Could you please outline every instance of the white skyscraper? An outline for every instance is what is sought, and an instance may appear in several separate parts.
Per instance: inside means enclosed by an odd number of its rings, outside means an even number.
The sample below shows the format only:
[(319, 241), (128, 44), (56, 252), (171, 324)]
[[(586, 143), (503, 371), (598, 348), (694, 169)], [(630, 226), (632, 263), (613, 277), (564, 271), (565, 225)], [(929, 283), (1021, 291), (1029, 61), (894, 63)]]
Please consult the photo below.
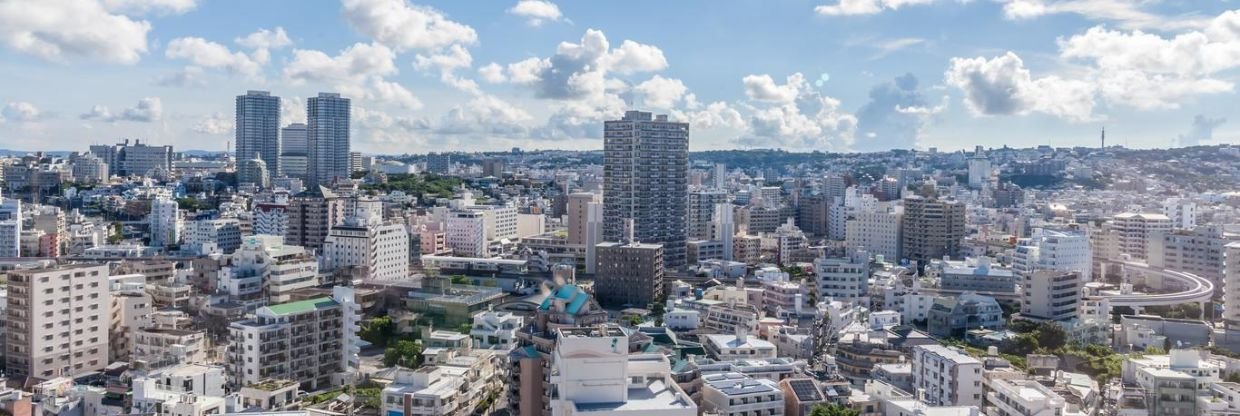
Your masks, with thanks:
[(734, 210), (732, 204), (728, 203), (721, 203), (714, 206), (712, 230), (714, 234), (713, 238), (721, 242), (723, 247), (723, 260), (733, 261), (734, 256), (734, 247), (735, 227)]
[(150, 245), (154, 247), (166, 247), (180, 242), (183, 224), (178, 205), (176, 201), (165, 198), (159, 198), (152, 201), (150, 214), (148, 216), (148, 220), (150, 240)]
[[(280, 170), (281, 143), (279, 138), (280, 128), (280, 98), (272, 95), (266, 91), (251, 91), (236, 97), (235, 133), (236, 159), (240, 161), (259, 159), (263, 161), (267, 170), (268, 178), (259, 178), (251, 176), (239, 178), (239, 182), (260, 184), (279, 174)], [(258, 173), (252, 170), (241, 173)]]
[(307, 132), (308, 182), (312, 185), (328, 185), (337, 178), (350, 178), (350, 100), (335, 93), (319, 93), (318, 97), (310, 97), (307, 103)]
[(982, 146), (977, 146), (974, 155), (968, 160), (968, 173), (969, 187), (975, 189), (980, 189), (989, 183), (992, 169), (990, 160), (984, 153)]
[(23, 223), (21, 211), (22, 205), (21, 201), (16, 199), (6, 199), (0, 196), (0, 257), (20, 257), (20, 239), (22, 231)]

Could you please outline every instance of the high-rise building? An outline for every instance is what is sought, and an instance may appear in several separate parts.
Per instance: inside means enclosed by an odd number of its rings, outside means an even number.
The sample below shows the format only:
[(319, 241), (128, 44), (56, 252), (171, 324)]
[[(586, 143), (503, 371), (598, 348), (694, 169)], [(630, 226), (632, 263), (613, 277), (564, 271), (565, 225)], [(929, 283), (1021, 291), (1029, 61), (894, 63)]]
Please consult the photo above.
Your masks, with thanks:
[(712, 223), (711, 230), (713, 234), (712, 238), (721, 242), (723, 253), (723, 260), (733, 261), (734, 257), (734, 241), (736, 230), (735, 231), (734, 209), (731, 203), (721, 203), (714, 206), (714, 213), (712, 217)]
[(728, 202), (728, 194), (721, 190), (710, 189), (693, 191), (688, 194), (687, 223), (689, 240), (696, 240), (710, 239), (713, 235), (712, 224), (713, 215), (717, 204)]
[(1092, 282), (1092, 269), (1093, 257), (1088, 236), (1080, 232), (1069, 230), (1058, 230), (1043, 228), (1035, 228), (1029, 238), (1020, 239), (1011, 254), (1012, 270), (1022, 275), (1028, 275), (1038, 270), (1048, 270), (1064, 272), (1077, 272), (1083, 282)]
[(138, 139), (131, 145), (129, 139), (125, 139), (123, 143), (112, 145), (90, 145), (90, 152), (99, 157), (108, 165), (108, 172), (116, 176), (149, 175), (162, 172), (165, 174), (171, 172), (171, 164), (173, 149), (171, 145), (155, 146), (144, 144)]
[(109, 363), (109, 336), (111, 317), (111, 306), (108, 265), (74, 264), (41, 269), (22, 270), (9, 273), (7, 286), (6, 341), (6, 376), (20, 380), (30, 377), (36, 380), (46, 380), (58, 377), (65, 377), (105, 368)]
[(901, 223), (903, 215), (902, 207), (898, 206), (885, 204), (874, 209), (859, 211), (850, 216), (846, 223), (846, 246), (853, 249), (862, 248), (875, 255), (880, 255), (884, 257), (884, 261), (897, 262), (901, 257)]
[(868, 292), (870, 273), (870, 264), (869, 253), (863, 250), (859, 250), (848, 256), (842, 257), (827, 257), (816, 259), (814, 265), (816, 276), (816, 293), (819, 299), (829, 298), (841, 301), (855, 302), (866, 296)]
[(345, 217), (345, 204), (336, 194), (321, 186), (313, 186), (291, 198), (287, 211), (287, 232), (284, 236), (287, 244), (305, 247), (316, 250), (321, 248), (330, 228), (336, 225), (342, 224)]
[(374, 278), (392, 280), (409, 278), (409, 234), (404, 225), (396, 223), (386, 223), (376, 219), (350, 218), (344, 224), (333, 227), (326, 238), (323, 249), (324, 265), (329, 271), (344, 267), (364, 267), (368, 275)]
[(1120, 254), (1127, 254), (1134, 258), (1145, 259), (1149, 258), (1149, 250), (1151, 238), (1159, 236), (1172, 230), (1172, 221), (1167, 215), (1146, 213), (1128, 213), (1116, 214), (1111, 220), (1111, 228), (1118, 236), (1118, 249)]
[(1226, 258), (1224, 288), (1224, 321), (1232, 328), (1240, 325), (1240, 242), (1233, 242), (1225, 245), (1225, 254)]
[(980, 189), (986, 186), (990, 181), (992, 173), (992, 169), (990, 160), (985, 153), (982, 146), (977, 146), (973, 155), (968, 161), (968, 177), (969, 187), (975, 189)]
[(1217, 288), (1223, 287), (1224, 271), (1227, 262), (1240, 263), (1240, 258), (1225, 257), (1225, 246), (1231, 243), (1240, 242), (1240, 233), (1228, 231), (1225, 226), (1216, 224), (1198, 226), (1190, 230), (1175, 230), (1155, 236), (1150, 242), (1148, 264), (1152, 266), (1191, 273), (1215, 282)]
[(20, 256), (20, 242), (23, 229), (22, 203), (19, 199), (5, 198), (0, 195), (0, 257), (6, 257), (15, 258)]
[(1197, 217), (1197, 205), (1190, 200), (1182, 198), (1169, 198), (1162, 203), (1163, 214), (1170, 218), (1174, 229), (1191, 229), (1197, 226), (1196, 215)]
[(310, 185), (330, 185), (335, 179), (348, 179), (350, 175), (350, 100), (335, 93), (319, 93), (317, 97), (310, 97), (307, 102), (307, 133), (308, 181)]
[(601, 197), (599, 194), (587, 192), (579, 192), (568, 195), (566, 206), (567, 214), (567, 243), (577, 245), (586, 244), (587, 231), (588, 221), (587, 216), (589, 208), (591, 204), (601, 204)]
[(313, 287), (319, 284), (319, 262), (314, 256), (302, 247), (283, 243), (279, 236), (267, 235), (246, 236), (240, 248), (224, 258), (223, 266), (220, 270), (216, 290), (220, 293), (227, 294), (231, 301), (247, 304), (281, 303), (291, 301), (293, 291)]
[(151, 210), (148, 216), (148, 221), (150, 241), (150, 246), (157, 247), (166, 247), (180, 243), (182, 236), (183, 221), (177, 201), (166, 198), (158, 198), (151, 201)]
[(488, 250), (486, 234), (486, 215), (484, 211), (463, 210), (450, 212), (446, 221), (447, 228), (446, 239), (447, 248), (452, 250), (454, 255), (469, 257), (486, 257)]
[(713, 168), (712, 175), (712, 184), (715, 189), (725, 190), (727, 186), (727, 172), (726, 165), (720, 163), (716, 163)]
[(942, 200), (917, 196), (904, 197), (904, 213), (901, 223), (902, 244), (901, 253), (904, 258), (918, 262), (919, 267), (926, 265), (930, 260), (941, 259), (945, 256), (959, 257), (961, 244), (965, 234), (965, 204), (951, 200)]
[(253, 319), (232, 322), (229, 327), (231, 346), (227, 358), (231, 385), (237, 388), (252, 385), (268, 379), (285, 379), (300, 383), (303, 390), (314, 390), (343, 384), (357, 368), (358, 324), (360, 310), (351, 287), (335, 286), (331, 297), (315, 298), (261, 307), (256, 310)]
[(308, 161), (307, 126), (303, 123), (293, 123), (281, 129), (281, 143), (280, 168), (279, 174), (293, 178), (306, 179)]
[(1036, 320), (1066, 322), (1076, 319), (1084, 285), (1081, 274), (1074, 271), (1039, 270), (1025, 275), (1022, 281), (1021, 300), (1021, 314), (1024, 318)]
[(671, 268), (683, 266), (686, 260), (686, 209), (688, 189), (688, 158), (689, 124), (669, 121), (666, 115), (653, 116), (650, 112), (628, 111), (621, 120), (606, 121), (604, 128), (604, 227), (604, 241), (624, 241), (626, 220), (632, 220), (635, 241), (662, 245), (665, 265)]
[[(280, 122), (281, 104), (280, 98), (272, 95), (267, 91), (258, 91), (252, 90), (236, 97), (235, 133), (236, 159), (242, 161), (253, 159), (260, 159), (265, 163), (267, 171), (266, 181), (280, 174), (281, 143), (279, 135), (281, 126)], [(262, 178), (248, 177), (238, 179), (242, 182), (263, 183)]]
[(452, 159), (450, 154), (446, 153), (436, 153), (432, 152), (427, 155), (426, 170), (428, 172), (441, 175), (446, 175), (451, 173), (451, 167)]
[(664, 269), (664, 251), (662, 245), (636, 242), (629, 243), (605, 242), (596, 246), (597, 264), (595, 272), (595, 292), (600, 303), (613, 306), (630, 305), (641, 308), (648, 307), (662, 293)]

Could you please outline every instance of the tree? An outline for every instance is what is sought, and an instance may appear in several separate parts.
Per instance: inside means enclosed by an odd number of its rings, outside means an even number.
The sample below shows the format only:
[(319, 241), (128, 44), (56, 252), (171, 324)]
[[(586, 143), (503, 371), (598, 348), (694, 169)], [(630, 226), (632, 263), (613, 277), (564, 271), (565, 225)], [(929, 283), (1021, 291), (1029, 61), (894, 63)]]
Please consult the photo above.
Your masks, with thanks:
[(467, 285), (472, 284), (472, 279), (466, 276), (462, 275), (453, 275), (451, 278), (451, 283), (455, 285)]
[(389, 316), (380, 316), (368, 320), (363, 326), (359, 336), (364, 340), (381, 347), (386, 346), (388, 341), (395, 335), (395, 324)]
[(393, 366), (398, 365), (411, 368), (416, 368), (421, 366), (423, 360), (421, 344), (415, 341), (403, 340), (399, 340), (387, 348), (384, 352), (383, 362), (385, 366)]
[(124, 240), (122, 228), (123, 229), (122, 223), (117, 222), (113, 222), (109, 227), (109, 234), (107, 238), (109, 244), (117, 244)]
[(842, 405), (831, 403), (833, 404), (821, 405), (815, 405), (811, 411), (810, 416), (860, 416), (860, 411)]
[(1043, 322), (1038, 324), (1037, 328), (1034, 332), (1039, 346), (1051, 350), (1056, 350), (1066, 345), (1068, 337), (1066, 331), (1058, 323), (1050, 322)]
[(463, 323), (458, 326), (458, 331), (461, 333), (466, 335), (470, 334), (470, 333), (472, 329), (472, 325), (468, 323)]

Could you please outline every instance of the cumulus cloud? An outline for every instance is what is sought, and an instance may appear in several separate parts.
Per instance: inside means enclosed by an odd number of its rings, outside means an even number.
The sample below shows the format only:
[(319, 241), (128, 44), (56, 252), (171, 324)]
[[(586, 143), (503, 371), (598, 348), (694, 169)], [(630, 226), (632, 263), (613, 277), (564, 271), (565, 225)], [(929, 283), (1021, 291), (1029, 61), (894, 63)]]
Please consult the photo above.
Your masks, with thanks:
[(179, 70), (160, 76), (156, 79), (156, 84), (160, 86), (171, 87), (198, 87), (205, 86), (206, 82), (203, 69), (192, 65)]
[(645, 107), (658, 110), (666, 110), (671, 109), (681, 102), (688, 91), (688, 89), (681, 80), (673, 78), (665, 78), (656, 74), (650, 79), (639, 84), (634, 87), (634, 91), (639, 94), (643, 98), (642, 103)]
[(1226, 118), (1219, 117), (1217, 118), (1199, 114), (1194, 117), (1191, 128), (1188, 132), (1181, 134), (1177, 137), (1178, 144), (1185, 147), (1196, 146), (1214, 139), (1214, 130), (1219, 126), (1227, 122)]
[(113, 113), (107, 106), (97, 105), (93, 106), (89, 112), (82, 114), (78, 117), (84, 120), (92, 120), (106, 122), (126, 121), (139, 122), (150, 122), (159, 121), (162, 117), (162, 103), (160, 98), (156, 97), (146, 97), (139, 100), (136, 106), (123, 109), (119, 114)]
[(891, 81), (874, 86), (869, 93), (869, 101), (857, 111), (857, 136), (852, 150), (863, 151), (874, 151), (898, 148), (913, 148), (916, 144), (927, 117), (942, 111), (944, 107), (931, 107), (925, 96), (918, 88), (919, 81), (913, 74), (906, 74)]
[(535, 27), (540, 26), (544, 23), (549, 21), (553, 22), (558, 21), (562, 18), (561, 12), (557, 5), (549, 1), (541, 0), (519, 0), (518, 3), (508, 10), (508, 13), (525, 18), (528, 24)]
[(343, 0), (343, 14), (346, 21), (356, 30), (380, 43), (398, 51), (414, 49), (433, 50), (457, 44), (473, 44), (477, 42), (477, 35), (472, 27), (450, 20), (438, 10), (429, 7), (410, 4), (405, 0)]
[[(739, 111), (725, 102), (715, 101), (697, 110), (683, 111), (672, 110), (671, 114), (677, 119), (689, 121), (693, 129), (706, 129), (725, 128), (739, 130), (746, 128), (746, 121)], [(689, 106), (693, 108), (700, 106)]]
[(953, 58), (945, 75), (947, 84), (963, 92), (966, 105), (975, 115), (1022, 115), (1037, 112), (1077, 121), (1092, 120), (1092, 112), (1095, 105), (1094, 90), (1091, 84), (1085, 81), (1065, 79), (1057, 76), (1033, 77), (1019, 56), (1010, 51), (1003, 55), (988, 59), (983, 57), (971, 58)]
[(1146, 2), (1127, 0), (1008, 0), (1003, 7), (1004, 17), (1010, 20), (1028, 20), (1056, 14), (1075, 14), (1090, 20), (1116, 22), (1126, 28), (1149, 28), (1172, 29), (1200, 26), (1201, 20), (1191, 18), (1170, 18), (1158, 15), (1142, 10)]
[(196, 6), (196, 0), (103, 0), (104, 6), (110, 11), (133, 15), (154, 14), (182, 14), (194, 9)]
[(253, 60), (260, 64), (266, 64), (270, 58), (270, 51), (280, 49), (289, 46), (292, 42), (285, 31), (282, 27), (277, 27), (273, 30), (265, 29), (261, 29), (246, 36), (234, 39), (234, 42), (241, 46), (249, 49), (253, 51), (251, 55)]
[(749, 99), (764, 102), (785, 104), (793, 102), (800, 95), (800, 91), (807, 86), (804, 76), (800, 73), (794, 73), (786, 78), (785, 84), (781, 85), (777, 84), (769, 74), (753, 74), (745, 76), (742, 81), (746, 95)]
[(416, 55), (414, 63), (415, 68), (422, 71), (438, 71), (442, 82), (457, 89), (475, 94), (481, 93), (477, 84), (473, 80), (456, 75), (456, 70), (468, 68), (472, 65), (472, 57), (468, 50), (458, 44), (450, 47), (438, 53), (426, 55), (420, 54)]
[(231, 51), (227, 46), (198, 37), (185, 37), (173, 39), (169, 42), (165, 50), (165, 56), (170, 59), (185, 59), (192, 65), (201, 68), (223, 69), (231, 73), (241, 74), (247, 76), (258, 76), (261, 70), (261, 64), (244, 53)]
[(300, 96), (283, 96), (281, 99), (281, 112), (280, 119), (284, 124), (295, 123), (306, 123), (306, 112), (305, 103)]
[(399, 84), (385, 79), (389, 76), (397, 74), (398, 70), (395, 63), (396, 54), (393, 50), (381, 44), (371, 43), (357, 43), (334, 56), (315, 50), (297, 49), (293, 51), (293, 59), (283, 68), (283, 76), (296, 86), (308, 82), (317, 82), (329, 85), (346, 96), (399, 105), (408, 109), (418, 109), (423, 105), (411, 92)]
[(53, 61), (64, 61), (70, 58), (89, 58), (111, 63), (136, 64), (147, 51), (147, 35), (152, 26), (146, 21), (134, 19), (111, 11), (95, 0), (61, 0), (57, 1), (0, 2), (0, 41), (9, 49)]
[(668, 64), (661, 50), (657, 47), (626, 40), (617, 48), (612, 48), (605, 34), (600, 30), (588, 29), (579, 43), (563, 42), (557, 48), (556, 54), (549, 58), (531, 58), (508, 65), (508, 78), (511, 83), (533, 85), (538, 97), (554, 99), (598, 99), (607, 92), (626, 89), (621, 80), (609, 77), (612, 73), (623, 75), (647, 72), (656, 72), (666, 68)]
[(196, 122), (190, 129), (191, 131), (202, 134), (211, 135), (225, 135), (233, 132), (234, 126), (234, 120), (222, 113), (216, 112)]
[(800, 150), (817, 150), (840, 151), (851, 148), (857, 121), (855, 116), (841, 110), (841, 102), (836, 98), (824, 95), (807, 82), (802, 73), (795, 73), (786, 77), (785, 85), (776, 84), (769, 74), (749, 75), (741, 79), (748, 97), (752, 101), (747, 130), (744, 135), (736, 139), (734, 143), (747, 147), (777, 147)]
[(508, 79), (504, 72), (504, 67), (494, 62), (481, 67), (478, 70), (479, 77), (484, 81), (488, 83), (503, 83)]
[(27, 122), (34, 121), (40, 118), (41, 114), (40, 110), (32, 104), (27, 102), (18, 101), (7, 103), (0, 112), (0, 120), (14, 122)]
[(436, 132), (442, 134), (475, 134), (509, 136), (524, 135), (528, 130), (526, 123), (533, 119), (527, 112), (496, 97), (488, 95), (484, 95), (473, 98), (463, 105), (455, 107), (446, 114), (435, 128)]
[(921, 5), (933, 3), (935, 0), (840, 0), (836, 3), (827, 5), (820, 5), (815, 8), (815, 12), (821, 15), (830, 16), (843, 16), (866, 15), (877, 14), (887, 10), (895, 10), (906, 6)]

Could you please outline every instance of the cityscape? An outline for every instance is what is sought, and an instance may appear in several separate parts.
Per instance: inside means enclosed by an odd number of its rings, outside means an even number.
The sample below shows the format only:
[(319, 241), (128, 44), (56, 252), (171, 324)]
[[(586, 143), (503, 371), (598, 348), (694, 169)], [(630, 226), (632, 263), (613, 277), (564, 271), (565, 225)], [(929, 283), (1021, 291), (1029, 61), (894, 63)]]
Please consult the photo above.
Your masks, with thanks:
[[(669, 60), (657, 45), (603, 37), (635, 19), (662, 25), (660, 4), (529, 0), (427, 5), (401, 0), (237, 4), (210, 0), (0, 0), (0, 67), (13, 73), (0, 90), (0, 326), (0, 415), (297, 416), (1240, 416), (1240, 138), (1226, 127), (1240, 51), (1240, 11), (1202, 5), (1096, 0), (721, 2), (686, 28), (752, 18), (757, 39), (814, 25), (900, 37), (903, 18), (976, 19), (979, 25), (1029, 26), (1026, 39), (999, 32), (985, 57), (956, 57), (973, 28), (881, 46), (857, 68), (891, 67), (894, 57), (926, 51), (950, 67), (929, 80), (919, 63), (870, 89), (849, 91), (873, 75), (796, 71), (782, 85), (768, 74), (743, 76), (743, 95), (712, 97), (711, 76), (663, 77)], [(1068, 31), (1052, 40), (1062, 55), (1094, 64), (1050, 74), (1035, 50), (995, 51), (1051, 30)], [(330, 19), (367, 39), (330, 56), (315, 49), (341, 40), (338, 27), (302, 33), (298, 23), (264, 20), (304, 4), (308, 20)], [(222, 10), (244, 15), (237, 18), (267, 27), (227, 43), (185, 35)], [(98, 104), (76, 117), (67, 111), (116, 88), (165, 91), (117, 112)], [(500, 65), (494, 48), (524, 49), (530, 40), (583, 32), (560, 41), (553, 55)], [(180, 69), (155, 87), (127, 83), (163, 60)], [(1190, 114), (1191, 130), (1172, 136), (1166, 124)], [(413, 82), (392, 65), (402, 55), (420, 75)], [(812, 23), (777, 23), (793, 5)], [(843, 49), (885, 42), (864, 36), (843, 40)], [(490, 36), (498, 25), (537, 35)], [(830, 94), (866, 96), (869, 102), (845, 104)], [(764, 47), (730, 45), (761, 60)], [(201, 121), (191, 113), (204, 106), (217, 109)], [(66, 92), (84, 81), (99, 90)], [(447, 105), (447, 117), (420, 118)], [(718, 62), (719, 72), (749, 71)]]

